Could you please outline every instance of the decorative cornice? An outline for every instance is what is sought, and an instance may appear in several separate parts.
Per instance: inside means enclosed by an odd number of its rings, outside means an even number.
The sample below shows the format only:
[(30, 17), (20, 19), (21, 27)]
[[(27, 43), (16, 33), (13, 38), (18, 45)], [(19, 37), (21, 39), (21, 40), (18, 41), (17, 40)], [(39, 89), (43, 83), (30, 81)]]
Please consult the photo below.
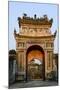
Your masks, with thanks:
[(44, 36), (31, 36), (23, 35), (15, 34), (15, 39), (16, 37), (21, 38), (45, 38), (50, 37), (54, 37), (54, 35)]

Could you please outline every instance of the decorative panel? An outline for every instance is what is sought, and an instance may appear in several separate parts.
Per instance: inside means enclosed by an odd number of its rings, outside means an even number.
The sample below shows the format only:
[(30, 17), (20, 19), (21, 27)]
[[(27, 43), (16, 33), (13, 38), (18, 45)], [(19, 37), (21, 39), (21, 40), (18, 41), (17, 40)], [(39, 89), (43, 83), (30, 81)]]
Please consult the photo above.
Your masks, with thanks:
[(48, 57), (47, 62), (47, 69), (49, 69), (53, 67), (52, 64), (53, 66), (53, 60), (52, 55), (53, 57), (52, 51), (48, 51), (47, 53), (48, 55), (47, 59)]
[(19, 55), (18, 66), (18, 70), (22, 72), (24, 71), (24, 53), (22, 52), (21, 51)]

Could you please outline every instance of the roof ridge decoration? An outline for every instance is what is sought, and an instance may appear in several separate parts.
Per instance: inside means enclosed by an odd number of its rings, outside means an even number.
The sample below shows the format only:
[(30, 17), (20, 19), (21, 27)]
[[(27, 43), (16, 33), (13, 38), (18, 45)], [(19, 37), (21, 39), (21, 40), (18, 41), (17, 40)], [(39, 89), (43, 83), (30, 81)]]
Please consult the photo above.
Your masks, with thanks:
[(49, 20), (47, 16), (48, 15), (43, 15), (43, 17), (37, 18), (37, 15), (35, 13), (34, 18), (32, 17), (28, 17), (26, 13), (25, 12), (22, 18), (20, 17), (18, 17), (18, 21), (19, 27), (24, 24), (28, 24), (37, 25), (49, 25), (51, 28), (53, 21), (52, 17), (50, 20)]

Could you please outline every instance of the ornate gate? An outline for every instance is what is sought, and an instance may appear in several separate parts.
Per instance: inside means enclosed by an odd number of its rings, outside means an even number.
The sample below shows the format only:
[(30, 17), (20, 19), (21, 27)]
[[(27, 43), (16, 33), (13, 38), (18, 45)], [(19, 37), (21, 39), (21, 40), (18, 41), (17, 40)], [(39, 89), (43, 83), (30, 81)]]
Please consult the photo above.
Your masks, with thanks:
[(36, 79), (34, 80), (39, 79), (44, 79), (45, 75), (45, 71), (44, 66), (45, 68), (44, 57), (44, 52), (42, 48), (41, 47), (37, 45), (32, 45), (34, 46), (29, 47), (27, 51), (26, 58), (27, 56), (26, 63), (26, 76), (28, 80), (33, 80)]

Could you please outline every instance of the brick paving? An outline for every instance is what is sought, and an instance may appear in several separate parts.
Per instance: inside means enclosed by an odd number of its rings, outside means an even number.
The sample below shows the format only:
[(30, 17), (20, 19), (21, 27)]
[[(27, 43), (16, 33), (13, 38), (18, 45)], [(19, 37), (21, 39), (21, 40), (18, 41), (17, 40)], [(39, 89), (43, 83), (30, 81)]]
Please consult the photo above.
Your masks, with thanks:
[(37, 81), (33, 81), (21, 82), (15, 82), (14, 84), (10, 85), (9, 89), (10, 87), (10, 89), (15, 88), (25, 88), (34, 87), (38, 87), (51, 86), (57, 86), (58, 85), (57, 81), (48, 81), (36, 80)]

